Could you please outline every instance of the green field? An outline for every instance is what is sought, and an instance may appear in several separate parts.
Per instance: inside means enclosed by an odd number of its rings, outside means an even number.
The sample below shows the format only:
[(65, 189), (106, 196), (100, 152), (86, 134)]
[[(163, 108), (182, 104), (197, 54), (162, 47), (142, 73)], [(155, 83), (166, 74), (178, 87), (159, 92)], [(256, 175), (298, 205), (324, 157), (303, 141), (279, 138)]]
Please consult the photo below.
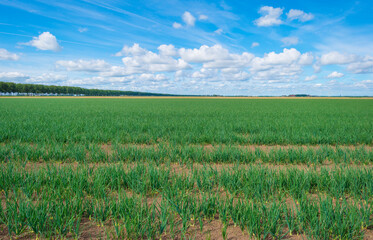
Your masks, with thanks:
[(160, 98), (0, 98), (0, 238), (45, 239), (65, 238), (94, 239), (342, 239), (367, 239), (373, 232), (373, 99), (242, 99)]

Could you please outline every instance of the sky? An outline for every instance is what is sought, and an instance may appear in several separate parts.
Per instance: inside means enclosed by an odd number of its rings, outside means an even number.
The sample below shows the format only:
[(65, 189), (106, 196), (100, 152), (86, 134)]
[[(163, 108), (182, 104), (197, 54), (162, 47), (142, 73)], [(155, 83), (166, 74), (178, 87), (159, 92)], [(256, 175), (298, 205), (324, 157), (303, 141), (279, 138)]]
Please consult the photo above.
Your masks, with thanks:
[(72, 0), (57, 1), (49, 0), (0, 0), (0, 81), (83, 87), (90, 88), (198, 95), (236, 95), (257, 96), (299, 94), (331, 96), (373, 96), (373, 4), (372, 0), (348, 1), (305, 1), (285, 0), (269, 1), (265, 0), (239, 1), (172, 1)]

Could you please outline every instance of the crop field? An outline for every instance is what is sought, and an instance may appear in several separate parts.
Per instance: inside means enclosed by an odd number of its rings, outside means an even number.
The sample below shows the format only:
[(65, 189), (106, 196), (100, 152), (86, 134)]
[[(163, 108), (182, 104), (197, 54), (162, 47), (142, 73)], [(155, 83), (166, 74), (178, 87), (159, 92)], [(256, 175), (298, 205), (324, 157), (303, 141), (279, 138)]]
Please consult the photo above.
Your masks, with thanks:
[(143, 98), (0, 98), (0, 239), (373, 239), (373, 99), (285, 99)]

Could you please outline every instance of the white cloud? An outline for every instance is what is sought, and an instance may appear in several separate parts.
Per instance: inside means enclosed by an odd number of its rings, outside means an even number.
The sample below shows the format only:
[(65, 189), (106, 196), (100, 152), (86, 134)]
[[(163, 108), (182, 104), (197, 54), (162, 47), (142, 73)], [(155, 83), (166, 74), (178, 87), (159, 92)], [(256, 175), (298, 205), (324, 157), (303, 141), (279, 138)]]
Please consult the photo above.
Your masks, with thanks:
[[(306, 90), (314, 86), (316, 75), (310, 75), (303, 77), (305, 65), (321, 66), (321, 58), (317, 58), (315, 63), (313, 54), (309, 52), (303, 53), (294, 48), (285, 48), (280, 52), (270, 52), (257, 57), (248, 52), (233, 52), (220, 45), (207, 46), (203, 45), (198, 48), (177, 48), (171, 44), (158, 46), (158, 51), (151, 51), (141, 47), (138, 43), (131, 46), (125, 46), (116, 56), (122, 56), (123, 65), (113, 66), (100, 59), (87, 60), (59, 61), (56, 65), (70, 71), (97, 72), (96, 76), (86, 78), (80, 74), (78, 78), (63, 80), (63, 75), (53, 78), (72, 85), (77, 84), (87, 86), (108, 86), (123, 87), (131, 89), (173, 92), (180, 91), (186, 93), (191, 92), (196, 93), (209, 93), (218, 89), (223, 92), (228, 91), (250, 91), (255, 88), (265, 92), (270, 91), (275, 94), (285, 93), (289, 90), (294, 91), (300, 84)], [(327, 76), (333, 81), (343, 73), (336, 72)], [(352, 63), (372, 61), (371, 58), (356, 57), (359, 61)], [(34, 78), (28, 81), (43, 82), (39, 79)], [(331, 81), (322, 87), (331, 87)], [(71, 73), (73, 76), (78, 73)]]
[(353, 73), (359, 74), (362, 73), (373, 73), (373, 57), (369, 56), (367, 56), (357, 61), (352, 63), (347, 66), (347, 70)]
[(282, 41), (284, 46), (287, 46), (294, 45), (298, 44), (299, 39), (296, 37), (285, 37), (280, 40)]
[(252, 61), (250, 65), (250, 71), (252, 74), (252, 79), (262, 81), (271, 81), (271, 83), (278, 82), (287, 82), (295, 80), (299, 78), (299, 76), (302, 72), (302, 65), (312, 64), (313, 56), (309, 53), (302, 54), (297, 50), (293, 48), (289, 49), (285, 48), (282, 52), (278, 53), (272, 52), (266, 54), (262, 57), (255, 57)]
[(127, 74), (141, 73), (152, 72), (171, 72), (184, 69), (187, 69), (191, 67), (187, 62), (182, 59), (176, 59), (171, 57), (174, 53), (175, 50), (172, 45), (162, 45), (159, 47), (160, 55), (142, 48), (138, 44), (134, 44), (132, 47), (124, 46), (121, 52), (116, 56), (127, 55), (129, 56), (122, 58), (122, 62), (123, 62), (125, 66), (125, 70)]
[(88, 28), (79, 27), (78, 30), (80, 33), (87, 32), (88, 30)]
[(272, 52), (265, 54), (263, 58), (258, 57), (254, 58), (253, 62), (253, 66), (258, 66), (259, 68), (268, 65), (290, 64), (294, 63), (299, 60), (300, 56), (301, 58), (301, 53), (297, 50), (294, 48), (289, 49), (285, 48), (284, 48), (282, 53), (278, 53)]
[(312, 81), (318, 78), (317, 77), (316, 75), (310, 75), (312, 76), (308, 76), (303, 80), (306, 81)]
[(56, 74), (52, 73), (44, 73), (44, 74), (37, 76), (30, 77), (30, 78), (26, 80), (27, 83), (40, 84), (48, 84), (46, 85), (55, 84), (61, 84), (69, 79), (67, 75)]
[(252, 75), (245, 71), (240, 71), (236, 73), (232, 73), (228, 72), (229, 73), (222, 71), (222, 79), (226, 81), (245, 81), (249, 80), (251, 76)]
[(191, 76), (192, 78), (205, 79), (210, 79), (216, 77), (218, 73), (218, 70), (214, 69), (208, 69), (202, 68), (198, 71), (194, 72), (193, 73)]
[(192, 63), (202, 63), (212, 61), (219, 59), (225, 58), (229, 56), (229, 52), (226, 48), (225, 50), (221, 45), (215, 45), (211, 47), (210, 47), (206, 45), (202, 45), (198, 50), (197, 48), (191, 49), (187, 49), (183, 48), (179, 49), (179, 53), (182, 58), (186, 61)]
[(30, 77), (29, 76), (19, 72), (0, 72), (0, 79), (5, 80), (17, 79), (22, 78), (22, 79), (26, 78)]
[(138, 78), (143, 81), (163, 81), (169, 79), (163, 74), (153, 74), (146, 73), (139, 75)]
[(281, 14), (282, 16), (283, 10), (282, 8), (274, 8), (270, 6), (264, 6), (260, 8), (259, 12), (262, 16), (254, 21), (255, 24), (260, 27), (266, 27), (270, 26), (279, 25), (283, 23), (280, 18)]
[(323, 65), (342, 64), (352, 63), (353, 62), (357, 60), (357, 56), (355, 55), (345, 55), (335, 51), (334, 52), (330, 52), (321, 56), (320, 63)]
[(48, 32), (44, 32), (37, 37), (33, 37), (33, 38), (34, 39), (27, 43), (25, 43), (26, 45), (33, 46), (40, 50), (47, 50), (58, 51), (62, 48), (59, 45), (55, 36)]
[(174, 22), (172, 26), (174, 27), (172, 28), (178, 29), (182, 27), (182, 25), (180, 23)]
[(198, 16), (200, 17), (198, 19), (201, 21), (209, 19), (208, 18), (208, 16), (202, 14)]
[(158, 48), (160, 54), (166, 56), (175, 56), (177, 55), (177, 51), (175, 47), (171, 44), (167, 45), (163, 44), (162, 46), (161, 44)]
[(295, 9), (291, 9), (288, 13), (286, 13), (288, 19), (290, 20), (294, 20), (296, 19), (300, 21), (300, 22), (304, 22), (312, 20), (314, 17), (314, 15), (310, 13), (305, 13), (304, 11)]
[(372, 89), (373, 91), (373, 80), (365, 80), (358, 82), (354, 83), (354, 87), (363, 88)]
[(323, 86), (323, 84), (319, 83), (315, 84), (314, 83), (313, 87), (319, 88)]
[(232, 67), (237, 68), (241, 68), (249, 65), (251, 61), (254, 57), (254, 55), (246, 52), (244, 52), (241, 54), (233, 54), (231, 53), (220, 45), (215, 45), (210, 47), (203, 44), (199, 49), (187, 49), (183, 48), (179, 49), (179, 53), (182, 59), (183, 59), (187, 62), (192, 63), (202, 63), (204, 68), (227, 68)]
[(140, 47), (138, 43), (134, 43), (132, 47), (130, 47), (126, 45), (123, 47), (121, 51), (116, 53), (115, 56), (119, 56), (130, 55), (136, 56), (145, 54), (148, 51), (145, 49)]
[(344, 74), (339, 72), (333, 71), (335, 72), (330, 73), (327, 77), (328, 78), (340, 78), (344, 76)]
[(102, 72), (100, 72), (100, 76), (105, 77), (122, 77), (131, 75), (132, 73), (127, 70), (124, 66), (111, 66), (110, 68), (105, 70)]
[(317, 63), (312, 66), (314, 71), (314, 73), (318, 73), (321, 72), (321, 65), (320, 67), (319, 63)]
[(10, 52), (5, 49), (1, 48), (0, 49), (0, 60), (11, 60), (16, 61), (20, 58), (19, 57), (17, 54), (13, 53)]
[(73, 60), (68, 61), (62, 60), (56, 62), (56, 66), (65, 68), (68, 71), (76, 71), (95, 72), (99, 72), (106, 71), (110, 69), (110, 65), (103, 60), (97, 59), (90, 60), (86, 60), (78, 59), (80, 60), (71, 61)]
[(30, 76), (23, 73), (17, 72), (0, 72), (0, 80), (6, 81), (17, 82), (25, 83), (42, 84), (50, 85), (51, 84), (60, 84), (68, 80), (68, 76), (66, 75), (57, 74), (51, 73), (45, 73), (41, 75), (34, 76)]
[(196, 19), (190, 12), (186, 11), (182, 16), (183, 21), (187, 24), (186, 25), (190, 26), (194, 26), (195, 24)]
[(260, 45), (258, 42), (253, 42), (251, 45), (252, 48), (256, 47)]
[(214, 32), (219, 35), (223, 33), (223, 29), (220, 28), (214, 31)]
[(190, 65), (182, 59), (175, 59), (171, 57), (167, 56), (162, 56), (152, 52), (148, 52), (147, 54), (140, 56), (126, 57), (122, 59), (122, 61), (129, 73), (135, 73), (158, 72), (171, 72), (183, 69), (187, 69), (190, 68)]
[(306, 52), (308, 53), (305, 53), (301, 55), (299, 60), (299, 64), (304, 65), (311, 65), (313, 62), (314, 58), (312, 54), (313, 53)]

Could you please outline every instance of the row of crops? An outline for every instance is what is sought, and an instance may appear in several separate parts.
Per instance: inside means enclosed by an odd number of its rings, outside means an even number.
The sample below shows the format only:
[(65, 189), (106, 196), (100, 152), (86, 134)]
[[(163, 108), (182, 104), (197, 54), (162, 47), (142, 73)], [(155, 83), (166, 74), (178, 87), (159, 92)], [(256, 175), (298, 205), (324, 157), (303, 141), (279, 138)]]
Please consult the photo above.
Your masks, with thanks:
[(163, 144), (155, 145), (120, 145), (116, 144), (108, 146), (104, 146), (96, 144), (36, 144), (13, 143), (15, 142), (1, 146), (0, 151), (0, 159), (4, 162), (12, 161), (51, 162), (55, 161), (64, 162), (141, 162), (147, 160), (151, 160), (158, 163), (176, 162), (185, 164), (186, 163), (254, 163), (258, 162), (280, 164), (322, 164), (326, 162), (338, 163), (373, 164), (373, 151), (372, 147), (363, 146), (353, 147), (337, 147), (326, 145), (321, 145), (316, 148), (304, 146), (300, 147), (294, 146), (285, 148), (279, 147), (267, 148), (263, 146), (252, 146), (248, 147), (235, 145), (229, 146), (221, 146), (223, 145), (204, 147), (206, 146), (176, 145), (167, 145)]
[(36, 169), (26, 168), (22, 165), (9, 163), (0, 170), (0, 185), (5, 202), (0, 210), (0, 219), (11, 237), (28, 235), (49, 238), (57, 236), (72, 237), (79, 237), (80, 223), (88, 220), (105, 229), (103, 237), (116, 238), (144, 238), (151, 239), (176, 236), (191, 237), (190, 231), (198, 226), (200, 232), (208, 222), (217, 221), (221, 223), (221, 236), (226, 240), (228, 228), (240, 228), (249, 237), (264, 239), (270, 237), (275, 238), (288, 237), (292, 235), (302, 235), (318, 239), (357, 239), (362, 238), (366, 229), (373, 227), (373, 213), (373, 168), (349, 168), (345, 167), (314, 169), (285, 168), (276, 170), (266, 167), (254, 166), (217, 169), (210, 166), (195, 168), (191, 165), (182, 171), (176, 171), (170, 166), (157, 167), (154, 163), (138, 164), (130, 167), (122, 164), (97, 166), (80, 165), (72, 166), (45, 165)]

